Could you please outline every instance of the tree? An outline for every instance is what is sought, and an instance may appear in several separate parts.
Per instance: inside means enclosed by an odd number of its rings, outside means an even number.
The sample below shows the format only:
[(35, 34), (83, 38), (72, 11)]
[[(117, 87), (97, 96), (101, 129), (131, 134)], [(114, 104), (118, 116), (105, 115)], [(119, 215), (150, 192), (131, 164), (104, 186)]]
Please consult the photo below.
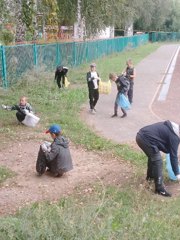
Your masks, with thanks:
[(59, 25), (64, 25), (68, 26), (73, 25), (76, 20), (77, 10), (77, 0), (57, 0), (57, 11), (58, 21)]
[(167, 19), (166, 18), (165, 26), (167, 31), (169, 31), (180, 32), (180, 1), (178, 0), (173, 0), (173, 4), (171, 6), (170, 13)]

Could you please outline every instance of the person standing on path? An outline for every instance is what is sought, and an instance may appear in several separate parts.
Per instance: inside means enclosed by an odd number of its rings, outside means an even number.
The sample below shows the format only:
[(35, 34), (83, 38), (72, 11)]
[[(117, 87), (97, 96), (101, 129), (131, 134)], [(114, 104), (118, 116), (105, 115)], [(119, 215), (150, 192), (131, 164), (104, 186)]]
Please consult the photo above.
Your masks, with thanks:
[(154, 180), (155, 184), (155, 193), (159, 194), (170, 198), (171, 194), (167, 192), (164, 186), (163, 181), (163, 173), (162, 175), (163, 167), (163, 163), (162, 158), (160, 152), (161, 151), (167, 154), (168, 152), (170, 155), (170, 160), (172, 167), (174, 173), (178, 181), (180, 181), (180, 175), (178, 163), (178, 148), (180, 141), (180, 125), (168, 120), (167, 121), (155, 123), (151, 125), (146, 126), (140, 129), (136, 136), (136, 141), (138, 145), (148, 157), (147, 171), (147, 175), (146, 180), (149, 181)]
[(124, 72), (123, 73), (129, 81), (130, 85), (128, 92), (128, 98), (130, 103), (132, 104), (133, 100), (133, 95), (134, 81), (136, 74), (135, 69), (133, 65), (133, 63), (131, 59), (128, 59), (126, 63), (127, 66)]
[[(110, 73), (109, 75), (109, 79), (115, 82), (117, 87), (118, 93), (117, 91), (116, 99), (114, 105), (114, 114), (110, 117), (117, 117), (118, 115), (118, 105), (120, 105), (121, 109), (121, 110), (123, 113), (124, 114), (120, 117), (123, 118), (127, 116), (127, 114), (125, 106), (124, 107), (122, 107), (121, 102), (121, 100), (119, 103), (120, 95), (125, 97), (127, 99), (128, 105), (130, 105), (130, 104), (127, 98), (126, 97), (129, 87), (129, 82), (126, 78), (126, 77), (122, 75), (120, 76), (116, 76), (118, 75), (114, 73)], [(129, 106), (126, 106), (128, 108)]]
[(91, 71), (87, 72), (87, 80), (89, 95), (90, 112), (93, 114), (97, 113), (96, 112), (96, 111), (95, 107), (99, 98), (99, 82), (100, 78), (99, 75), (96, 70), (96, 64), (94, 63), (93, 62), (90, 66), (90, 70)]

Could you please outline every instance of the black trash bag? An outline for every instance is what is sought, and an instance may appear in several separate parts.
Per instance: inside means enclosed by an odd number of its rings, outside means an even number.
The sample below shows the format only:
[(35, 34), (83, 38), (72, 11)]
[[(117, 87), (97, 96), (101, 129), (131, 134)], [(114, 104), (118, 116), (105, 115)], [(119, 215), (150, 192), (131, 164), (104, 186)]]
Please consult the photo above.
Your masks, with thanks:
[(41, 148), (41, 146), (38, 153), (38, 155), (36, 163), (36, 170), (39, 175), (41, 175), (45, 173), (47, 165), (46, 162), (46, 158), (44, 153)]

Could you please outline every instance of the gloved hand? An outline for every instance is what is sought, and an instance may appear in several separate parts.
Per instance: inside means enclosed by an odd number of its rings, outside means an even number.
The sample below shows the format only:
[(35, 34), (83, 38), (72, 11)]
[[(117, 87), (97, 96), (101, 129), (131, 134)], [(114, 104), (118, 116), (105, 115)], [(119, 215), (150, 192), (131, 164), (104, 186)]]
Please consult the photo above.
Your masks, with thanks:
[(47, 150), (49, 153), (51, 150), (51, 143), (47, 141), (44, 141), (45, 146), (46, 144)]
[(7, 109), (7, 106), (3, 104), (0, 106), (4, 109)]
[(41, 143), (41, 148), (43, 152), (49, 151), (48, 150), (48, 149), (45, 143), (43, 143), (42, 145)]
[(179, 174), (177, 175), (176, 176), (178, 181), (180, 181), (180, 174)]

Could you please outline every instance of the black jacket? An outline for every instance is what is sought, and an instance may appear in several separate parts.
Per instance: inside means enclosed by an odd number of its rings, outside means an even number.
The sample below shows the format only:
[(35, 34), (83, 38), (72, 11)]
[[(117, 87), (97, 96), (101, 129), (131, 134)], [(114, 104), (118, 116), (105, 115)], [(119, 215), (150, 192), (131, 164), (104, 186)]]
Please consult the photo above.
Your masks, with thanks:
[(115, 82), (117, 86), (118, 93), (122, 93), (123, 94), (127, 93), (127, 92), (129, 89), (129, 85), (130, 85), (128, 80), (125, 76), (121, 75), (122, 76), (119, 76)]
[(132, 67), (127, 67), (126, 70), (126, 76), (128, 79), (129, 80), (133, 80), (130, 76), (130, 75), (134, 75), (134, 67), (130, 68)]
[(63, 66), (59, 66), (56, 68), (55, 75), (55, 79), (62, 79), (60, 78), (66, 76), (67, 72), (68, 72), (68, 68)]
[[(94, 89), (94, 81), (93, 83), (94, 78), (92, 77), (91, 76), (91, 71), (87, 72), (87, 80), (88, 88), (90, 89)], [(99, 80), (97, 80), (97, 84), (99, 85)], [(98, 78), (99, 76), (99, 74), (97, 73)]]
[(25, 110), (28, 110), (30, 112), (33, 110), (30, 104), (28, 103), (25, 104), (27, 105), (20, 105), (22, 104), (17, 105), (13, 105), (10, 109), (11, 110), (16, 110), (20, 112), (25, 114)]
[(174, 131), (172, 123), (169, 121), (165, 121), (163, 122), (159, 122), (145, 127), (140, 129), (138, 133), (143, 138), (145, 143), (153, 148), (155, 152), (161, 151), (165, 153), (169, 153), (170, 155), (170, 159), (173, 171), (175, 175), (179, 175), (178, 158), (178, 147), (180, 142), (180, 138), (178, 134)]

